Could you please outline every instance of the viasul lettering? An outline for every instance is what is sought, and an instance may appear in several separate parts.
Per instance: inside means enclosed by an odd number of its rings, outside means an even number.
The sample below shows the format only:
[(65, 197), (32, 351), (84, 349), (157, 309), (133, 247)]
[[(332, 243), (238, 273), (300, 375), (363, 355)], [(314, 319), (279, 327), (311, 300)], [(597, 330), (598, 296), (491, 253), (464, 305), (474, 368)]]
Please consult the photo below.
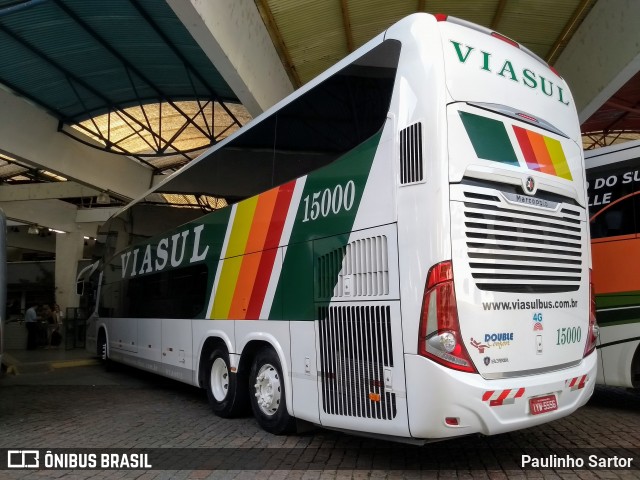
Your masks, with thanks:
[(484, 72), (492, 73), (502, 78), (519, 83), (529, 88), (539, 90), (546, 96), (554, 99), (565, 105), (569, 106), (569, 101), (565, 100), (565, 93), (563, 88), (541, 74), (535, 72), (528, 68), (520, 68), (510, 59), (503, 58), (498, 60), (493, 53), (482, 50), (477, 50), (474, 46), (462, 44), (461, 42), (450, 40), (457, 59), (460, 63), (467, 65), (474, 65)]
[[(208, 252), (209, 246), (201, 246), (201, 234), (205, 225), (200, 225), (159, 240), (156, 246), (150, 245), (142, 246), (121, 254), (122, 270), (122, 279), (144, 274), (161, 271), (169, 265), (175, 268), (187, 262), (191, 264), (205, 259)], [(185, 254), (188, 250), (187, 246), (191, 246), (192, 255), (187, 258)]]

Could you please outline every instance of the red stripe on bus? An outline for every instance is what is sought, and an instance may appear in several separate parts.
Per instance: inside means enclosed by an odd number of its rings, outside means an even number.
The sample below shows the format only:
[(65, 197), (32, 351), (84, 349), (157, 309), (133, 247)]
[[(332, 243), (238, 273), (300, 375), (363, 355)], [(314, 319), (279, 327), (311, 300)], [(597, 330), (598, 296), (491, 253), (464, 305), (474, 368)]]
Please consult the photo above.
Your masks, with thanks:
[(514, 125), (513, 128), (526, 162), (529, 169), (537, 171), (541, 171), (542, 169), (538, 162), (530, 141), (527, 132), (527, 130), (520, 127)]
[(295, 180), (279, 187), (274, 210), (268, 232), (265, 241), (265, 249), (262, 253), (248, 307), (246, 311), (245, 319), (255, 319), (259, 318), (277, 254), (277, 249), (280, 241), (291, 202), (295, 185)]
[(532, 148), (537, 162), (540, 168), (537, 170), (552, 175), (557, 176), (557, 173), (543, 135), (531, 131), (525, 130), (527, 134), (531, 147)]

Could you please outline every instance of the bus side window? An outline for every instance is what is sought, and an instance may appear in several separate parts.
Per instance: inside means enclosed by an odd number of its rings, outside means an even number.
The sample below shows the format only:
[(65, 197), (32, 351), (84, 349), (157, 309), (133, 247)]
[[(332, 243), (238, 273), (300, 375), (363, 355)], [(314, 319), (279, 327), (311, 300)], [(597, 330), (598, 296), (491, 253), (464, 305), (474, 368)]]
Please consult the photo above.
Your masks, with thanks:
[(604, 208), (591, 223), (591, 235), (592, 239), (612, 237), (623, 235), (635, 234), (636, 230), (634, 197), (628, 197), (620, 202)]

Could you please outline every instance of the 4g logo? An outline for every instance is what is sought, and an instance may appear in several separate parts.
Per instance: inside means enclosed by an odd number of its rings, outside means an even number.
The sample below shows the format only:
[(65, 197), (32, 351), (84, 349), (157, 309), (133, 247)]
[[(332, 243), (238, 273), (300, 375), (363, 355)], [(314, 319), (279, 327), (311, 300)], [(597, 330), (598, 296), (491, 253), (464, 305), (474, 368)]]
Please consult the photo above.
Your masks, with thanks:
[(538, 312), (533, 314), (533, 318), (534, 324), (533, 331), (542, 331), (543, 329), (543, 323), (542, 325), (543, 316), (541, 312)]

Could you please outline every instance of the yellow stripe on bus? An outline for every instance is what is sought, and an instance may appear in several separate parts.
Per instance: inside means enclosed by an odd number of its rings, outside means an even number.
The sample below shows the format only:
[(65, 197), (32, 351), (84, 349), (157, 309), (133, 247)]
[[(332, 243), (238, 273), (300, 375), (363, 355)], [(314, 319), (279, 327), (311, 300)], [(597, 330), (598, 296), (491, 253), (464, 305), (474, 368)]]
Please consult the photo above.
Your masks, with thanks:
[(572, 176), (560, 141), (543, 135), (544, 141), (555, 169), (557, 176), (568, 180), (572, 180)]
[(237, 204), (237, 209), (235, 214), (234, 221), (223, 263), (219, 281), (210, 317), (216, 319), (227, 319), (228, 317), (239, 274), (242, 264), (243, 255), (245, 251), (253, 219), (258, 201), (258, 195)]

